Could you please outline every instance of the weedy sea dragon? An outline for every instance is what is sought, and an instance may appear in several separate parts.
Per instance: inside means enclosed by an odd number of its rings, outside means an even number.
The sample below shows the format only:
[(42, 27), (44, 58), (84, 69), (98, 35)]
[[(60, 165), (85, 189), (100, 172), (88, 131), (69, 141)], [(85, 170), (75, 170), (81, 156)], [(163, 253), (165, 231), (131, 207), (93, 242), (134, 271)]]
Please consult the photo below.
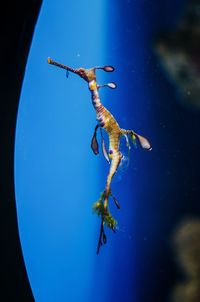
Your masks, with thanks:
[[(85, 80), (88, 84), (89, 89), (91, 93), (92, 99), (92, 103), (96, 112), (96, 115), (98, 123), (95, 128), (94, 133), (92, 138), (91, 147), (96, 156), (99, 152), (99, 148), (97, 140), (97, 131), (100, 127), (102, 142), (102, 147), (103, 153), (109, 164), (111, 160), (111, 162), (105, 188), (98, 201), (93, 205), (93, 209), (101, 219), (101, 223), (100, 232), (97, 249), (97, 255), (99, 251), (102, 244), (107, 242), (107, 238), (105, 234), (104, 227), (105, 225), (111, 229), (115, 232), (117, 223), (111, 214), (109, 210), (108, 203), (109, 197), (112, 197), (118, 209), (120, 209), (120, 206), (117, 200), (113, 195), (110, 188), (112, 179), (117, 170), (122, 158), (122, 154), (119, 150), (120, 140), (122, 136), (125, 136), (127, 147), (130, 152), (130, 146), (129, 142), (128, 137), (129, 136), (135, 145), (137, 139), (143, 148), (148, 150), (152, 149), (150, 144), (148, 140), (134, 131), (130, 130), (121, 129), (113, 116), (102, 104), (99, 95), (99, 89), (103, 87), (116, 88), (116, 84), (112, 82), (104, 85), (99, 85), (96, 80), (96, 70), (103, 70), (107, 72), (113, 72), (115, 67), (109, 66), (99, 66), (88, 69), (82, 68), (74, 69), (72, 68), (54, 61), (50, 58), (48, 58), (48, 63), (67, 70), (67, 74), (71, 72), (78, 75)], [(109, 152), (107, 152), (103, 138), (102, 132), (102, 128), (107, 132), (109, 140)]]

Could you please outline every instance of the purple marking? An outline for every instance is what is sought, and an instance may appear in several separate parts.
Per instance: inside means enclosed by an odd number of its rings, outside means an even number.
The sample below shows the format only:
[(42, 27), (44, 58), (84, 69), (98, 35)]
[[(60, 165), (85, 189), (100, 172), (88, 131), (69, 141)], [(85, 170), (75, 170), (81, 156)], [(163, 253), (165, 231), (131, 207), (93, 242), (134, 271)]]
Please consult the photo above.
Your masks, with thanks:
[(99, 124), (101, 125), (99, 126), (104, 127), (105, 125), (105, 123), (103, 122)]
[(113, 150), (109, 150), (109, 154), (113, 154)]

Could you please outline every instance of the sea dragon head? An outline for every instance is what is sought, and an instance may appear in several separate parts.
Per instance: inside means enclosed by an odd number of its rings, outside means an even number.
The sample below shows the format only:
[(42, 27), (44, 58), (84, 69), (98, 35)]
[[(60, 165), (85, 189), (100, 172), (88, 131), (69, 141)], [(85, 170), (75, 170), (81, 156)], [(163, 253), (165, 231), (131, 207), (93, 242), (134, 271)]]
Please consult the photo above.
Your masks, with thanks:
[[(115, 68), (109, 65), (103, 66), (98, 66), (88, 69), (80, 67), (82, 68), (80, 68), (74, 69), (70, 67), (54, 61), (50, 58), (48, 58), (48, 63), (52, 65), (54, 65), (63, 69), (67, 70), (67, 72), (71, 72), (77, 74), (87, 82), (96, 81), (96, 70), (98, 69), (103, 70), (107, 72), (113, 72)], [(113, 89), (116, 88), (116, 84), (112, 82), (104, 85), (98, 85), (98, 88), (102, 87), (106, 87), (106, 86)]]

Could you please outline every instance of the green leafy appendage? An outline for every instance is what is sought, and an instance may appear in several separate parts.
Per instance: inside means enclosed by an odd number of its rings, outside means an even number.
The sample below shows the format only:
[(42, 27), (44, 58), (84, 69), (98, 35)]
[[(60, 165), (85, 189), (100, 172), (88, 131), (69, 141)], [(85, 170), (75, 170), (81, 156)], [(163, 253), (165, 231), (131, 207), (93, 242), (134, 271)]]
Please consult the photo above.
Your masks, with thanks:
[(103, 201), (103, 194), (101, 194), (100, 199), (96, 202), (94, 203), (93, 208), (93, 212), (97, 214), (98, 216), (102, 218), (104, 223), (105, 223), (107, 227), (113, 229), (111, 230), (115, 230), (116, 229), (117, 221), (114, 219), (109, 210), (108, 210), (105, 212)]
[(134, 146), (137, 147), (136, 137), (132, 132), (131, 136), (130, 134), (131, 140)]

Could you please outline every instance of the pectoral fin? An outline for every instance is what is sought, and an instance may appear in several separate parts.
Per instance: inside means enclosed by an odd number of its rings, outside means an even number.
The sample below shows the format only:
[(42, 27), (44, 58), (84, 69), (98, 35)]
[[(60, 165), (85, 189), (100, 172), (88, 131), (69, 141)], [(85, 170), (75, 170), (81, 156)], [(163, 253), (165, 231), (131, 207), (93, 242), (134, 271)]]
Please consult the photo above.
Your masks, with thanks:
[(131, 148), (127, 134), (124, 134), (124, 136), (126, 140), (126, 145), (128, 149), (128, 158), (130, 158), (130, 150)]

